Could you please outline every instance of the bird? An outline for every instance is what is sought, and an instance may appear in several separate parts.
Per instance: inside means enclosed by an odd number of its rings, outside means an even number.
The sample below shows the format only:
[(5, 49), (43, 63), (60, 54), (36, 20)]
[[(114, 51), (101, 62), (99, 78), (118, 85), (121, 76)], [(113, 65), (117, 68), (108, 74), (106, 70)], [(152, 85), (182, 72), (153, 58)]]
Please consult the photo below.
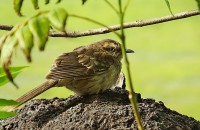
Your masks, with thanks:
[[(76, 94), (81, 96), (86, 95), (98, 94), (114, 86), (116, 83), (120, 75), (122, 66), (121, 60), (122, 58), (122, 45), (118, 42), (114, 40), (110, 39), (103, 39), (103, 40), (95, 42), (91, 44), (85, 46), (81, 46), (72, 50), (74, 51), (64, 53), (57, 57), (54, 62), (49, 72), (46, 77), (46, 81), (37, 87), (31, 90), (20, 97), (16, 101), (20, 103), (14, 107), (16, 108), (19, 106), (32, 99), (40, 94), (53, 87), (65, 87), (72, 91)], [(130, 49), (125, 49), (126, 53), (134, 53), (134, 51)]]

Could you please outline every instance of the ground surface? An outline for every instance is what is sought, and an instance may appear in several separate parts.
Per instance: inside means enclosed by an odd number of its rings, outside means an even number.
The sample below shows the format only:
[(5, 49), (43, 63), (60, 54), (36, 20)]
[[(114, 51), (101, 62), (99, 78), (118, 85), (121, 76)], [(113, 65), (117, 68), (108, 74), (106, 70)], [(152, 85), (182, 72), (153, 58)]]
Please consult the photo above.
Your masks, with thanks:
[[(115, 88), (115, 90), (109, 90), (104, 93), (97, 95), (86, 96), (82, 97), (76, 96), (72, 96), (66, 99), (62, 99), (56, 98), (48, 100), (46, 99), (41, 99), (33, 100), (29, 102), (21, 109), (17, 111), (18, 115), (15, 117), (9, 118), (5, 120), (0, 121), (0, 129), (4, 130), (5, 129), (11, 130), (24, 129), (29, 129), (58, 130), (62, 129), (73, 130), (107, 130), (114, 129), (129, 130), (136, 129), (136, 123), (134, 120), (133, 114), (128, 98), (127, 91), (119, 88)], [(138, 94), (138, 105), (139, 109), (142, 119), (145, 130), (200, 130), (200, 123), (194, 119), (180, 114), (165, 107), (162, 102), (156, 102), (152, 99), (142, 99)]]

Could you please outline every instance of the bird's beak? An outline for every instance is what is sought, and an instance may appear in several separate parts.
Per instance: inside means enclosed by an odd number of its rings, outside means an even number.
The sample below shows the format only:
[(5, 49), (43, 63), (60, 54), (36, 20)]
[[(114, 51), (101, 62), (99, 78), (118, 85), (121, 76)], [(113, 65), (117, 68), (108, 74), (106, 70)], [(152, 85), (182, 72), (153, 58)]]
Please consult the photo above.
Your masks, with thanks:
[(126, 53), (134, 53), (134, 51), (130, 49), (126, 49)]

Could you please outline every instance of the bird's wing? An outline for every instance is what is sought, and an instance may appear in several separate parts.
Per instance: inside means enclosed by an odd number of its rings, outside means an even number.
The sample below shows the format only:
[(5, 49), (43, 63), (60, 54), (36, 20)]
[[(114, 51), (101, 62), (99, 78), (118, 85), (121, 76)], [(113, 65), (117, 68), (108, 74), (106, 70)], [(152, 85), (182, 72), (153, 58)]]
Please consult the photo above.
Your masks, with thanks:
[[(106, 72), (110, 66), (107, 62), (107, 64), (103, 64), (98, 61), (99, 60), (98, 58), (94, 58), (93, 51), (92, 54), (85, 51), (81, 50), (83, 52), (78, 51), (68, 52), (70, 53), (65, 53), (59, 56), (55, 61), (49, 73), (46, 77), (48, 79), (57, 79), (76, 78), (87, 78), (94, 75)], [(105, 62), (104, 60), (103, 62)]]

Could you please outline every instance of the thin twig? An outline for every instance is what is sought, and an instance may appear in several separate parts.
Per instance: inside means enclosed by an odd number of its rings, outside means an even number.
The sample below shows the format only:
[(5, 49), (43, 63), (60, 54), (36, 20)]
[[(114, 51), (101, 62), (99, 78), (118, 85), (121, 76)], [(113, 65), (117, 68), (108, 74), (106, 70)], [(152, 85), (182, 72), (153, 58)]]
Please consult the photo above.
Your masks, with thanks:
[(139, 130), (144, 130), (141, 120), (140, 114), (139, 113), (137, 104), (136, 97), (134, 89), (133, 81), (130, 70), (130, 66), (128, 58), (125, 52), (126, 46), (126, 41), (125, 32), (123, 26), (124, 20), (124, 16), (125, 12), (122, 9), (122, 4), (121, 0), (118, 1), (119, 7), (120, 19), (120, 23), (121, 27), (120, 25), (121, 29), (120, 27), (121, 32), (121, 36), (120, 38), (123, 46), (122, 50), (123, 48), (123, 54), (125, 61), (126, 68), (127, 72), (128, 80), (129, 90), (130, 88), (129, 96), (129, 100), (130, 100), (134, 115), (135, 119), (136, 123), (137, 121), (137, 126)]
[(117, 15), (119, 15), (119, 11), (107, 0), (104, 1), (115, 11)]
[(130, 2), (130, 0), (127, 0), (127, 1), (124, 7), (124, 12), (123, 10), (124, 14), (124, 16), (126, 12), (129, 4)]
[[(193, 10), (191, 11), (183, 12), (175, 14), (173, 15), (175, 16), (170, 15), (168, 16), (164, 16), (159, 18), (155, 18), (146, 20), (142, 20), (130, 22), (124, 23), (123, 26), (124, 29), (128, 28), (141, 27), (150, 25), (157, 24), (170, 21), (186, 18), (193, 16), (200, 15), (200, 11), (198, 10)], [(66, 33), (64, 32), (56, 32), (52, 30), (49, 32), (49, 36), (54, 37), (66, 37), (73, 38), (87, 36), (93, 35), (104, 34), (112, 32), (113, 31), (117, 31), (120, 30), (120, 26), (119, 24), (117, 25), (109, 26), (109, 29), (105, 27), (101, 28), (88, 30), (82, 31), (67, 31)], [(8, 31), (12, 29), (13, 27), (14, 26), (6, 25), (0, 25), (0, 30), (6, 30)], [(110, 30), (112, 29), (112, 31)]]

